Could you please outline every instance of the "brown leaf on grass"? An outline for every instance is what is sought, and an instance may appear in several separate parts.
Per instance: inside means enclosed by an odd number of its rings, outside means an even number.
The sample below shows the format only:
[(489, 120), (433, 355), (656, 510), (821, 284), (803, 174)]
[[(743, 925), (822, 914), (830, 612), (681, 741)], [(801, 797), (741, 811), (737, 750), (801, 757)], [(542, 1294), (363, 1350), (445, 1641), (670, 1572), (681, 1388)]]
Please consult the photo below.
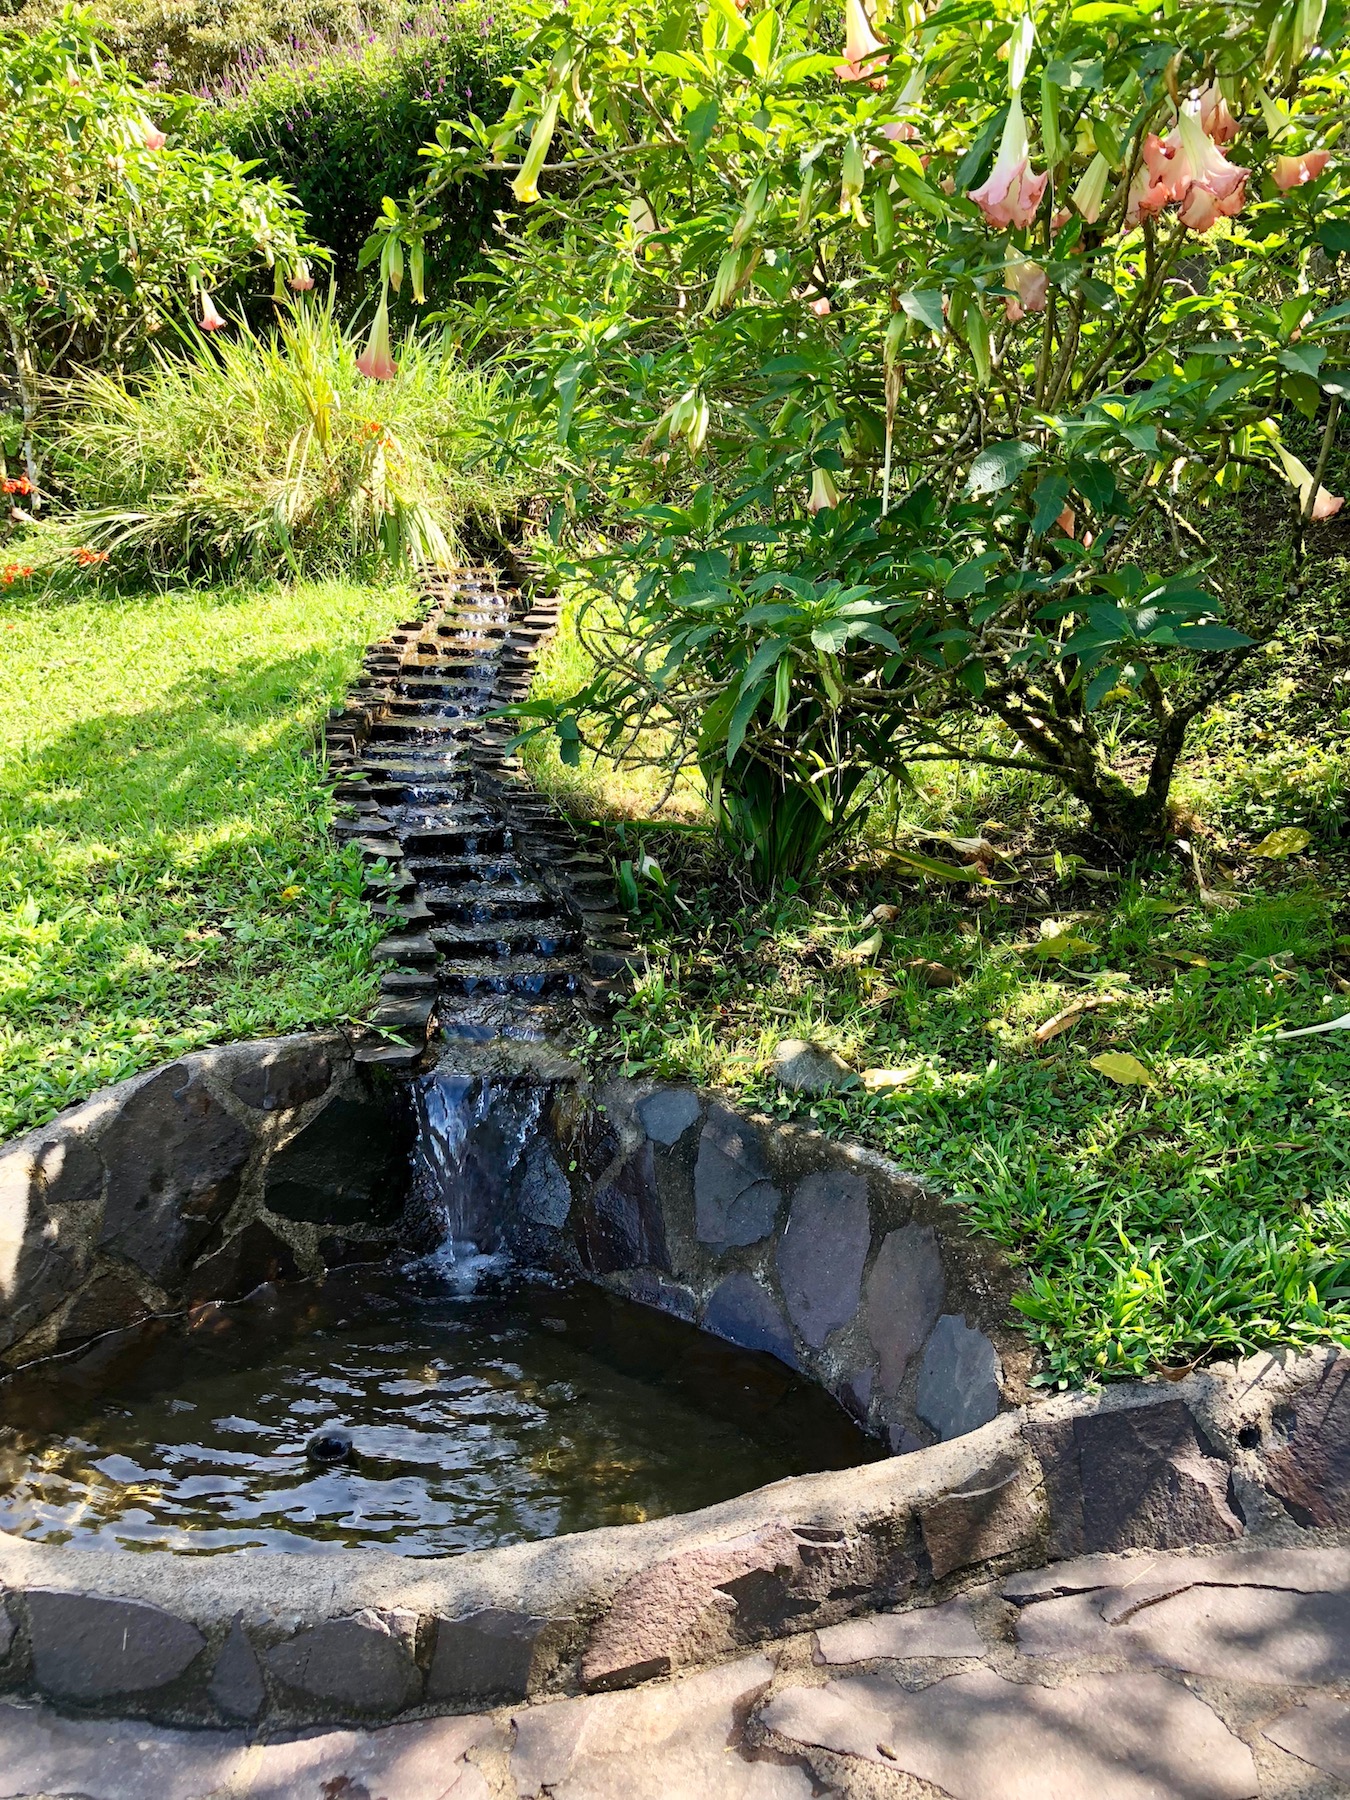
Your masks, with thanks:
[(956, 971), (939, 962), (922, 958), (912, 958), (902, 965), (906, 972), (921, 985), (936, 989), (951, 988), (958, 984), (960, 977)]
[(1073, 1028), (1081, 1018), (1091, 1011), (1113, 1004), (1114, 996), (1087, 997), (1056, 1014), (1039, 1026), (1033, 1034), (1033, 1043), (1042, 1045)]
[(836, 959), (839, 963), (851, 965), (869, 964), (875, 962), (884, 947), (883, 934), (878, 930), (854, 946), (840, 951)]
[(901, 909), (898, 905), (884, 903), (876, 906), (861, 920), (859, 928), (865, 931), (880, 925), (892, 923), (900, 916)]

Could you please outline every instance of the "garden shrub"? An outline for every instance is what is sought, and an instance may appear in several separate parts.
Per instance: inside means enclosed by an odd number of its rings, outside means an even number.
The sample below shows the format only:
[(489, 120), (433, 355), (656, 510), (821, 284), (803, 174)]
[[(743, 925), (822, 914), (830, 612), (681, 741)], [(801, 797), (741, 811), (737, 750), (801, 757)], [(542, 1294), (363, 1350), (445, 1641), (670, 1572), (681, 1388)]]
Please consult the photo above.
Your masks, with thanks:
[[(502, 18), (474, 0), (441, 0), (378, 41), (297, 53), (290, 63), (275, 62), (251, 75), (245, 62), (219, 84), (220, 101), (201, 124), (213, 139), (295, 189), (315, 237), (331, 250), (339, 287), (350, 291), (363, 242), (386, 194), (402, 197), (417, 183), (424, 167), (419, 148), (443, 120), (478, 116), (493, 121), (504, 111), (507, 95), (501, 81), (516, 51)], [(433, 300), (480, 260), (480, 247), (492, 231), (495, 211), (510, 197), (504, 181), (483, 173), (446, 192), (438, 209), (442, 224), (428, 248), (425, 285)]]
[(210, 340), (195, 332), (137, 377), (92, 373), (74, 385), (62, 439), (62, 471), (83, 505), (67, 529), (83, 556), (104, 553), (120, 577), (157, 578), (222, 571), (277, 574), (346, 569), (372, 556), (412, 562), (448, 560), (458, 525), (470, 512), (485, 518), (510, 498), (500, 482), (464, 470), (466, 436), (490, 408), (491, 384), (459, 366), (440, 344), (410, 339), (401, 346), (397, 374), (374, 382), (358, 367), (358, 343), (335, 322), (331, 304), (302, 300), (282, 312), (274, 328), (259, 333), (242, 323)]
[(576, 552), (605, 527), (606, 554), (576, 558), (598, 590), (595, 682), (555, 713), (574, 752), (588, 712), (611, 746), (658, 722), (702, 773), (720, 820), (766, 881), (801, 871), (848, 819), (861, 769), (898, 775), (924, 761), (973, 759), (1054, 780), (1076, 797), (1108, 851), (1128, 858), (1167, 835), (1169, 789), (1191, 725), (1240, 682), (1251, 645), (1279, 622), (1206, 538), (1208, 512), (1256, 481), (1283, 490), (1289, 565), (1341, 503), (1324, 485), (1342, 397), (1350, 189), (1340, 139), (1347, 74), (1345, 7), (1322, 0), (1168, 0), (1142, 8), (1105, 0), (849, 0), (826, 16), (809, 0), (528, 1), (533, 28), (509, 112), (471, 145), (442, 132), (416, 209), (389, 208), (373, 240), (388, 270), (400, 232), (413, 244), (464, 173), (507, 165), (522, 213), (494, 257), (503, 289), (477, 306), (476, 326), (517, 374), (500, 439), (554, 496), (553, 535)]

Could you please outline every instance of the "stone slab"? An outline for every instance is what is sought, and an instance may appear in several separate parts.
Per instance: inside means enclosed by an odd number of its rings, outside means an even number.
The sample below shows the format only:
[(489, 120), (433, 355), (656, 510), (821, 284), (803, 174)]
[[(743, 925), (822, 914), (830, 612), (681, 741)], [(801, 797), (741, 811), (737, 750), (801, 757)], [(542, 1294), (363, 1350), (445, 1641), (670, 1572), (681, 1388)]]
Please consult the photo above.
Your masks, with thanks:
[(711, 1105), (700, 1136), (694, 1179), (696, 1232), (700, 1242), (719, 1248), (748, 1245), (761, 1241), (772, 1229), (782, 1197), (771, 1178), (757, 1127), (724, 1107)]
[(322, 1095), (329, 1087), (332, 1071), (328, 1055), (317, 1041), (302, 1038), (279, 1042), (275, 1047), (255, 1056), (233, 1078), (230, 1085), (234, 1095), (247, 1106), (266, 1113), (294, 1109)]
[(35, 1685), (53, 1698), (92, 1703), (124, 1695), (145, 1693), (165, 1687), (182, 1675), (205, 1647), (206, 1640), (193, 1624), (145, 1602), (33, 1587), (26, 1594)]
[(955, 1570), (1027, 1549), (1043, 1536), (1046, 1525), (1043, 1485), (1035, 1476), (1035, 1467), (1002, 1460), (963, 1486), (919, 1508), (920, 1527), (935, 1579), (940, 1580)]
[(251, 1751), (237, 1800), (489, 1800), (492, 1792), (482, 1770), (466, 1759), (471, 1751), (501, 1750), (507, 1737), (504, 1728), (490, 1719), (471, 1716), (438, 1718), (398, 1724), (367, 1732), (329, 1731), (285, 1743), (257, 1746)]
[(867, 1331), (877, 1356), (879, 1380), (883, 1392), (893, 1399), (902, 1382), (911, 1359), (923, 1346), (940, 1314), (945, 1295), (945, 1282), (936, 1233), (931, 1227), (910, 1224), (885, 1236), (866, 1282)]
[(946, 1441), (986, 1424), (998, 1414), (1003, 1373), (997, 1353), (990, 1339), (958, 1314), (941, 1315), (930, 1336), (920, 1371), (916, 1405), (919, 1417)]
[(1302, 1595), (1281, 1590), (1247, 1587), (1192, 1587), (1149, 1604), (1112, 1625), (1101, 1616), (1101, 1593), (1086, 1592), (1033, 1602), (1023, 1608), (1016, 1622), (1017, 1643), (1025, 1656), (1055, 1658), (1099, 1655), (1221, 1679), (1268, 1685), (1322, 1685), (1350, 1680), (1350, 1595), (1339, 1593)]
[(572, 1205), (572, 1193), (566, 1177), (545, 1136), (541, 1134), (530, 1141), (524, 1156), (518, 1196), (519, 1211), (529, 1223), (560, 1230), (566, 1222)]
[(929, 1781), (956, 1800), (1214, 1800), (1252, 1800), (1258, 1791), (1252, 1753), (1209, 1708), (1183, 1687), (1156, 1674), (1092, 1674), (1053, 1688), (1009, 1681), (984, 1669), (947, 1678), (913, 1693), (885, 1674), (847, 1677), (813, 1689), (791, 1688), (774, 1697), (760, 1717), (783, 1740), (826, 1748)]
[(1350, 1702), (1328, 1695), (1313, 1695), (1300, 1705), (1289, 1710), (1263, 1729), (1263, 1736), (1281, 1748), (1330, 1775), (1350, 1782)]
[(392, 1218), (402, 1199), (407, 1177), (404, 1143), (389, 1106), (374, 1094), (337, 1094), (271, 1158), (265, 1180), (264, 1201), (271, 1210), (288, 1218), (340, 1227)]
[(536, 1649), (547, 1620), (503, 1609), (486, 1609), (462, 1617), (438, 1620), (434, 1652), (427, 1680), (427, 1699), (433, 1703), (492, 1697), (513, 1700), (524, 1699), (529, 1693)]
[(637, 1102), (636, 1110), (639, 1121), (650, 1139), (665, 1146), (673, 1146), (698, 1119), (701, 1112), (701, 1102), (695, 1089), (671, 1087), (658, 1089)]
[(376, 1714), (394, 1713), (414, 1704), (421, 1696), (422, 1678), (401, 1633), (391, 1628), (378, 1614), (366, 1612), (348, 1618), (327, 1620), (266, 1651), (265, 1661), (269, 1670), (280, 1683), (328, 1704), (361, 1713)]
[(867, 1183), (859, 1174), (839, 1170), (817, 1172), (806, 1177), (796, 1189), (776, 1253), (780, 1285), (787, 1309), (803, 1340), (816, 1351), (822, 1349), (831, 1333), (850, 1322), (859, 1307), (863, 1270), (870, 1246), (871, 1230)]
[(975, 1627), (971, 1602), (961, 1597), (936, 1606), (921, 1607), (898, 1613), (881, 1613), (821, 1630), (816, 1635), (812, 1659), (819, 1665), (840, 1665), (887, 1659), (898, 1660), (921, 1658), (948, 1659), (982, 1656), (986, 1649)]
[(69, 1719), (40, 1708), (0, 1702), (0, 1800), (37, 1795), (79, 1795), (85, 1800), (198, 1800), (217, 1793), (239, 1777), (247, 1754), (241, 1732), (199, 1732), (162, 1729), (137, 1722)]
[(1266, 1484), (1299, 1525), (1322, 1527), (1350, 1526), (1350, 1354), (1329, 1354), (1316, 1384), (1299, 1393), (1291, 1405), (1277, 1410), (1271, 1425), (1279, 1435), (1278, 1446), (1265, 1457)]
[(608, 1694), (554, 1702), (514, 1714), (515, 1743), (511, 1758), (512, 1790), (522, 1800), (726, 1800), (810, 1800), (817, 1788), (803, 1767), (756, 1757), (740, 1740), (739, 1722), (772, 1678), (773, 1666), (767, 1657), (744, 1658), (676, 1681), (623, 1694)]
[(776, 1300), (754, 1276), (745, 1271), (738, 1271), (724, 1278), (709, 1298), (702, 1322), (703, 1329), (747, 1349), (767, 1352), (793, 1368), (798, 1367), (797, 1355), (787, 1322)]
[(228, 1718), (251, 1721), (261, 1712), (266, 1696), (266, 1688), (258, 1658), (244, 1628), (241, 1616), (236, 1616), (216, 1661), (208, 1687), (209, 1698)]

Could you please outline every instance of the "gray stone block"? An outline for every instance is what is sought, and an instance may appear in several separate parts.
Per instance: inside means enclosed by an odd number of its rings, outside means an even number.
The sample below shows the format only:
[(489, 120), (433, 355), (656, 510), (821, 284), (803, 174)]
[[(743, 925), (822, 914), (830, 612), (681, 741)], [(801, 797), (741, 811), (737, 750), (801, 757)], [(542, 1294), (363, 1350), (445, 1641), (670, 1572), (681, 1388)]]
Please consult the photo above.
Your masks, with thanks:
[(192, 1299), (235, 1299), (252, 1292), (264, 1283), (294, 1281), (301, 1273), (293, 1251), (264, 1220), (255, 1219), (194, 1266), (187, 1279), (186, 1291)]
[(735, 1272), (721, 1282), (708, 1301), (702, 1321), (704, 1329), (746, 1349), (767, 1352), (795, 1369), (799, 1366), (789, 1327), (775, 1298), (748, 1272)]
[(566, 1223), (572, 1204), (572, 1194), (567, 1179), (546, 1138), (541, 1134), (532, 1140), (525, 1153), (518, 1197), (519, 1212), (529, 1223), (553, 1229), (561, 1229)]
[(0, 1663), (7, 1657), (13, 1645), (16, 1628), (5, 1602), (4, 1590), (0, 1588)]
[(215, 1665), (208, 1688), (210, 1699), (228, 1717), (247, 1720), (255, 1719), (261, 1711), (266, 1697), (265, 1683), (257, 1656), (243, 1626), (241, 1615), (237, 1614)]
[(109, 1269), (94, 1278), (74, 1299), (61, 1321), (57, 1335), (57, 1347), (64, 1350), (109, 1332), (125, 1329), (146, 1319), (151, 1311), (128, 1273)]
[(317, 1041), (304, 1039), (282, 1042), (264, 1052), (255, 1049), (248, 1062), (231, 1080), (231, 1092), (246, 1105), (264, 1112), (294, 1109), (322, 1095), (328, 1088), (332, 1074), (329, 1058)]
[(520, 1701), (529, 1695), (539, 1638), (548, 1621), (510, 1610), (487, 1609), (473, 1614), (437, 1622), (435, 1648), (427, 1681), (427, 1700), (433, 1703), (494, 1698)]
[(35, 1686), (57, 1699), (91, 1703), (121, 1695), (154, 1691), (180, 1678), (205, 1647), (206, 1640), (194, 1625), (150, 1604), (83, 1593), (37, 1588), (26, 1591)]
[(698, 1119), (701, 1111), (700, 1097), (694, 1089), (679, 1087), (658, 1089), (637, 1102), (636, 1111), (640, 1122), (649, 1139), (666, 1146), (673, 1146)]
[(351, 1617), (325, 1621), (266, 1651), (267, 1667), (280, 1683), (331, 1705), (357, 1713), (387, 1715), (414, 1705), (421, 1696), (422, 1677), (402, 1636), (391, 1629), (377, 1614), (366, 1612)]
[(609, 1181), (595, 1190), (578, 1209), (576, 1244), (584, 1266), (596, 1273), (611, 1273), (640, 1266), (670, 1269), (663, 1218), (656, 1187), (653, 1145), (646, 1140)]
[(690, 1289), (652, 1271), (640, 1270), (635, 1272), (627, 1283), (624, 1292), (636, 1303), (654, 1308), (687, 1322), (693, 1322), (697, 1311), (696, 1297)]
[(832, 1332), (851, 1321), (858, 1308), (863, 1270), (870, 1245), (871, 1230), (867, 1184), (859, 1174), (838, 1170), (815, 1173), (802, 1180), (793, 1196), (788, 1220), (777, 1245), (777, 1265), (785, 1304), (803, 1340), (818, 1351)]
[(998, 1414), (1003, 1373), (995, 1347), (982, 1331), (968, 1326), (960, 1315), (943, 1315), (933, 1329), (920, 1371), (916, 1404), (919, 1417), (945, 1440), (957, 1437), (986, 1424)]
[(1275, 1446), (1265, 1459), (1265, 1481), (1298, 1525), (1328, 1528), (1350, 1526), (1350, 1354), (1330, 1351), (1317, 1381), (1277, 1412), (1274, 1423)]
[(887, 1234), (868, 1275), (866, 1286), (866, 1314), (868, 1334), (877, 1354), (879, 1380), (882, 1391), (893, 1399), (900, 1387), (910, 1361), (923, 1345), (940, 1315), (945, 1296), (945, 1282), (936, 1233), (932, 1227), (912, 1224)]
[(1044, 1538), (1046, 1519), (1043, 1489), (1033, 1463), (1029, 1468), (1002, 1461), (968, 1481), (965, 1486), (920, 1506), (920, 1523), (934, 1578), (940, 1580), (953, 1571), (1029, 1548)]
[(729, 1110), (712, 1105), (701, 1133), (695, 1172), (695, 1229), (700, 1242), (717, 1247), (744, 1246), (760, 1241), (771, 1232), (782, 1196), (771, 1180), (757, 1127)]
[(391, 1105), (374, 1092), (335, 1095), (307, 1125), (272, 1157), (266, 1173), (264, 1203), (280, 1216), (339, 1227), (389, 1219), (397, 1213), (407, 1188), (406, 1139)]
[(237, 1194), (253, 1144), (248, 1131), (225, 1110), (196, 1072), (180, 1061), (152, 1075), (125, 1099), (102, 1132), (100, 1151), (109, 1173), (99, 1247), (138, 1266), (157, 1280), (169, 1280), (191, 1260)]

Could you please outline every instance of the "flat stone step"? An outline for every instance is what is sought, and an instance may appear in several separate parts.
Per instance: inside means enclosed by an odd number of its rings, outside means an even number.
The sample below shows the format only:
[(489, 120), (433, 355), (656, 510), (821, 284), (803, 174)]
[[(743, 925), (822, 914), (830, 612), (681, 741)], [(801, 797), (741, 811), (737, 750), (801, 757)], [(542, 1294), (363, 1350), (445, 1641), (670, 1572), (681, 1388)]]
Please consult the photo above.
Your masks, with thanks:
[(580, 932), (548, 921), (530, 920), (506, 920), (491, 924), (434, 925), (430, 934), (443, 956), (451, 958), (469, 957), (500, 958), (519, 954), (549, 958), (576, 951), (580, 944)]
[(517, 994), (534, 998), (573, 993), (581, 977), (579, 970), (558, 959), (514, 955), (505, 959), (470, 959), (442, 964), (439, 974), (442, 990), (466, 994)]

